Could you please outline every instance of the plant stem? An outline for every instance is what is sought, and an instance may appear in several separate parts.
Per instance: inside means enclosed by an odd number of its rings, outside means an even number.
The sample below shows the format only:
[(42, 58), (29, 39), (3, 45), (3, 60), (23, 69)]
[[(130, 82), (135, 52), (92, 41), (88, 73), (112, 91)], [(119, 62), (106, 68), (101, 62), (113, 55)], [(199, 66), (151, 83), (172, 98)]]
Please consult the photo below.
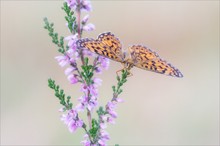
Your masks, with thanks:
[[(78, 5), (77, 7), (77, 11), (76, 9), (77, 13), (77, 25), (78, 37), (80, 40), (81, 36), (81, 24), (80, 26), (81, 22), (81, 17), (80, 19), (81, 15), (80, 8), (81, 7), (80, 2), (80, 0), (77, 0)], [(92, 118), (91, 113), (87, 108), (87, 116), (90, 130), (92, 127)], [(82, 48), (81, 50), (80, 48), (79, 53), (81, 57), (82, 65), (85, 65), (84, 57), (83, 52)], [(88, 89), (88, 95), (87, 95), (89, 99), (89, 97), (90, 93)], [(87, 86), (88, 88), (88, 85)]]
[[(90, 130), (92, 127), (92, 120), (91, 113), (87, 107), (87, 115), (89, 126)], [(88, 98), (88, 102), (90, 99), (90, 92), (88, 88), (88, 96), (87, 94)], [(87, 84), (87, 86), (88, 86), (88, 85)]]

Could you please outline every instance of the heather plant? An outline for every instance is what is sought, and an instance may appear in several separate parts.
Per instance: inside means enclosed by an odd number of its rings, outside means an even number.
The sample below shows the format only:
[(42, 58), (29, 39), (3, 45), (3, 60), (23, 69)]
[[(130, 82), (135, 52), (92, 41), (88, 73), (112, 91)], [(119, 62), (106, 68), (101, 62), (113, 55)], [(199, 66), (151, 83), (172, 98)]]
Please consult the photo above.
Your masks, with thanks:
[[(65, 37), (59, 35), (54, 30), (53, 23), (50, 23), (46, 17), (44, 20), (45, 24), (44, 28), (48, 31), (53, 43), (58, 47), (58, 51), (60, 55), (55, 57), (61, 67), (65, 67), (65, 74), (70, 84), (80, 84), (80, 91), (82, 92), (82, 96), (78, 98), (78, 103), (72, 103), (71, 96), (66, 96), (63, 89), (58, 86), (53, 79), (48, 79), (48, 86), (54, 90), (55, 94), (62, 106), (59, 112), (62, 112), (61, 119), (68, 128), (71, 133), (75, 133), (78, 128), (83, 128), (85, 132), (84, 139), (80, 142), (85, 146), (106, 146), (109, 139), (110, 141), (110, 137), (106, 129), (108, 124), (114, 124), (117, 117), (117, 114), (115, 110), (116, 105), (123, 101), (118, 97), (122, 92), (122, 87), (127, 80), (127, 77), (131, 75), (130, 69), (135, 66), (142, 69), (170, 76), (175, 77), (182, 78), (183, 74), (176, 68), (165, 60), (164, 60), (154, 51), (153, 51), (148, 47), (141, 45), (133, 45), (128, 48), (128, 52), (123, 52), (120, 41), (110, 32), (103, 33), (99, 35), (97, 40), (85, 38), (85, 39), (82, 38), (83, 32), (93, 31), (95, 29), (95, 25), (91, 23), (88, 23), (89, 18), (88, 14), (81, 19), (82, 13), (87, 13), (92, 10), (91, 2), (88, 0), (66, 0), (63, 5), (62, 9), (65, 13), (66, 27), (68, 28), (70, 35)], [(113, 93), (109, 100), (106, 104), (102, 104), (98, 103), (98, 98), (100, 98), (98, 94), (98, 87), (101, 86), (102, 80), (96, 76), (109, 68), (109, 58), (121, 63), (125, 66), (122, 70), (118, 71), (116, 76), (117, 84), (112, 87)], [(79, 116), (86, 112), (87, 121)]]
[[(114, 124), (117, 117), (117, 114), (115, 110), (116, 105), (123, 101), (118, 97), (122, 92), (122, 88), (123, 84), (127, 81), (128, 71), (123, 69), (120, 76), (116, 75), (117, 85), (112, 86), (113, 94), (109, 101), (103, 106), (99, 106), (98, 102), (98, 98), (102, 98), (98, 94), (98, 87), (101, 86), (102, 80), (96, 77), (96, 75), (101, 73), (109, 68), (109, 59), (102, 56), (96, 55), (92, 53), (86, 49), (79, 48), (76, 43), (78, 40), (82, 38), (84, 30), (87, 32), (95, 30), (95, 25), (91, 23), (88, 23), (89, 18), (88, 14), (81, 18), (81, 14), (90, 12), (92, 9), (91, 1), (87, 0), (66, 0), (63, 4), (62, 9), (65, 13), (66, 26), (69, 31), (70, 35), (65, 37), (59, 35), (54, 29), (54, 24), (49, 22), (47, 18), (44, 19), (45, 26), (43, 27), (48, 31), (53, 43), (57, 46), (59, 54), (60, 55), (55, 57), (55, 58), (60, 66), (65, 69), (65, 74), (70, 84), (80, 84), (80, 91), (82, 92), (82, 96), (78, 98), (79, 103), (73, 104), (71, 100), (71, 96), (67, 96), (64, 91), (52, 78), (48, 79), (48, 85), (55, 93), (55, 95), (58, 99), (62, 107), (59, 111), (62, 112), (61, 119), (67, 127), (71, 133), (75, 133), (78, 128), (84, 129), (85, 133), (84, 137), (81, 142), (82, 145), (87, 146), (107, 146), (107, 141), (111, 138), (106, 130), (108, 124)], [(87, 114), (87, 120), (81, 118), (79, 115), (80, 112)], [(95, 116), (96, 113), (99, 116)], [(88, 121), (87, 123), (84, 121)]]

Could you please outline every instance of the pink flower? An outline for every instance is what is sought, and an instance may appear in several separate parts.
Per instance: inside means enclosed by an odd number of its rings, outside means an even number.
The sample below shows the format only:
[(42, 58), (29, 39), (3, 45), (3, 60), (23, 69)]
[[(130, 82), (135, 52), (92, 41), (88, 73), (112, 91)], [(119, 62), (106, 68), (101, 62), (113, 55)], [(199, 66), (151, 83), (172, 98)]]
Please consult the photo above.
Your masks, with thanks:
[(78, 114), (76, 110), (74, 109), (70, 110), (69, 110), (67, 114), (63, 114), (61, 118), (62, 121), (64, 121), (64, 123), (68, 126), (69, 130), (71, 133), (75, 131), (77, 130), (75, 129), (82, 127), (83, 123), (83, 121), (78, 118)]
[(67, 126), (69, 122), (70, 122), (71, 118), (72, 117), (68, 114), (63, 114), (61, 117), (61, 121), (63, 121)]
[(109, 114), (109, 116), (110, 114), (112, 118), (117, 118), (117, 114), (114, 110), (116, 104), (112, 102), (108, 102), (108, 104), (106, 106), (106, 110)]
[(91, 143), (89, 139), (87, 139), (80, 142), (85, 146), (91, 146)]
[(68, 55), (71, 61), (73, 58), (71, 57), (73, 57), (76, 51), (76, 48), (70, 48), (66, 51), (66, 55)]
[(90, 1), (88, 0), (81, 0), (81, 9), (82, 11), (86, 11), (87, 12), (92, 11), (92, 6)]
[(93, 53), (87, 49), (83, 49), (83, 55), (92, 56), (95, 54)]
[(79, 120), (71, 120), (68, 124), (69, 131), (72, 133), (76, 131), (77, 129), (82, 127), (83, 123), (83, 121), (78, 119)]
[(72, 8), (76, 8), (76, 4), (77, 6), (76, 0), (66, 0), (68, 7)]
[(113, 110), (108, 110), (108, 112), (111, 116), (113, 118), (117, 118), (117, 113)]
[(115, 100), (117, 103), (121, 103), (125, 101), (124, 100), (120, 98), (117, 97)]
[(80, 56), (79, 52), (75, 52), (75, 54), (76, 58), (80, 58)]
[(76, 110), (72, 110), (74, 109), (70, 110), (69, 110), (67, 114), (63, 114), (61, 117), (61, 121), (64, 121), (65, 124), (67, 124), (72, 120), (70, 119), (76, 118), (77, 114)]
[(107, 146), (106, 142), (110, 139), (109, 135), (106, 131), (102, 130), (100, 132), (100, 139), (98, 141), (99, 145), (103, 146)]
[(71, 84), (76, 84), (78, 81), (77, 75), (73, 74), (72, 74), (68, 76), (68, 80), (69, 80)]
[(109, 67), (110, 62), (109, 59), (102, 56), (99, 56), (98, 60), (101, 64), (101, 67), (107, 70)]
[(88, 24), (84, 26), (83, 25), (83, 30), (86, 31), (93, 31), (95, 29), (95, 25), (91, 23)]
[(107, 146), (105, 141), (101, 139), (99, 139), (98, 142), (100, 146)]
[(71, 66), (71, 67), (66, 68), (65, 73), (67, 75), (71, 74), (72, 72), (76, 70), (76, 68)]
[(106, 123), (100, 123), (100, 128), (102, 129), (106, 129), (107, 127)]
[(65, 37), (65, 41), (66, 39), (68, 42), (68, 47), (74, 50), (75, 51), (77, 49), (76, 42), (78, 39), (78, 35), (76, 32), (76, 34)]
[(84, 18), (82, 20), (82, 24), (86, 24), (89, 18), (89, 15), (88, 15), (84, 16)]
[(90, 144), (92, 143), (90, 142), (88, 134), (85, 134), (84, 136), (84, 140), (80, 142), (85, 146), (94, 146)]
[(91, 111), (98, 105), (97, 98), (93, 96), (89, 98), (91, 99), (88, 101), (87, 107), (89, 111)]
[(61, 67), (63, 67), (67, 65), (68, 63), (69, 65), (69, 57), (67, 56), (56, 56), (55, 58), (58, 62)]
[(88, 89), (88, 88), (86, 84), (81, 84), (80, 92), (81, 90), (81, 92), (85, 92), (87, 95)]
[(108, 123), (115, 124), (114, 118), (110, 117), (108, 117), (107, 120)]
[(78, 0), (66, 0), (67, 3), (70, 8), (76, 10), (78, 5), (79, 7), (80, 5), (80, 10), (82, 11), (86, 11), (87, 12), (92, 11), (92, 9), (91, 2), (88, 0), (79, 0), (80, 2), (80, 4), (78, 4)]
[(91, 95), (96, 97), (97, 95), (98, 97), (98, 90), (94, 85), (90, 85), (88, 88), (90, 92)]
[(101, 67), (97, 67), (96, 66), (95, 71), (97, 74), (101, 74), (102, 72), (102, 68)]
[(81, 104), (83, 103), (78, 103), (75, 108), (78, 112), (80, 112), (84, 110), (85, 109), (85, 105)]
[(99, 78), (94, 78), (93, 80), (95, 88), (96, 87), (101, 86), (102, 82), (103, 81)]
[(85, 146), (91, 146), (91, 142), (88, 140), (84, 140), (80, 142)]

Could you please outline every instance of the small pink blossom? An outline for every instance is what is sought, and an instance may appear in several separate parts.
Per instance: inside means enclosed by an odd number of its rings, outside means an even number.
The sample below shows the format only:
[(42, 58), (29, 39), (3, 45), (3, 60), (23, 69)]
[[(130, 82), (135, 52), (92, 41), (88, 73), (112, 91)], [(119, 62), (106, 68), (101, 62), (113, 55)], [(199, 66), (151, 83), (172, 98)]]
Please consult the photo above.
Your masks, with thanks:
[(83, 55), (92, 56), (95, 54), (93, 53), (87, 49), (83, 49)]
[(63, 114), (61, 118), (62, 121), (64, 121), (64, 123), (68, 126), (69, 130), (71, 133), (75, 131), (77, 130), (75, 129), (82, 127), (83, 123), (83, 121), (78, 118), (78, 114), (76, 110), (74, 109), (70, 109), (72, 110), (69, 110), (67, 114)]
[(80, 142), (85, 146), (91, 146), (91, 143), (89, 139), (87, 139)]
[(106, 115), (102, 115), (101, 118), (102, 121), (106, 121), (107, 120), (107, 116)]
[(97, 98), (91, 97), (88, 103), (87, 107), (89, 110), (90, 111), (91, 111), (98, 105)]
[(110, 138), (108, 132), (107, 132), (103, 130), (101, 130), (100, 135), (102, 138), (102, 139), (107, 140), (111, 139)]
[(78, 81), (77, 75), (73, 74), (72, 74), (68, 76), (68, 80), (69, 80), (71, 84), (76, 84)]
[(102, 82), (103, 81), (99, 78), (94, 78), (93, 80), (95, 88), (96, 87), (101, 86)]
[(80, 58), (80, 56), (79, 52), (76, 51), (75, 54), (75, 58), (76, 60)]
[(65, 74), (68, 75), (72, 73), (72, 72), (76, 70), (76, 68), (74, 67), (68, 67), (67, 69), (66, 67)]
[(108, 117), (107, 120), (108, 123), (115, 124), (115, 122), (114, 118), (110, 117)]
[(81, 0), (81, 10), (84, 11), (88, 12), (92, 11), (92, 6), (90, 0)]
[(63, 114), (61, 117), (61, 121), (63, 121), (67, 126), (69, 122), (70, 122), (71, 118), (72, 117), (68, 114)]
[(74, 59), (72, 58), (74, 55), (76, 51), (76, 48), (70, 48), (66, 51), (66, 55), (70, 56), (68, 57), (71, 58), (70, 60)]
[(106, 131), (102, 130), (100, 132), (100, 140), (99, 138), (98, 143), (102, 146), (107, 146), (106, 142), (110, 139), (109, 135)]
[(83, 25), (83, 30), (86, 31), (93, 31), (95, 29), (95, 25), (91, 23), (88, 24), (84, 26)]
[(102, 129), (106, 129), (107, 127), (106, 123), (100, 123), (100, 128)]
[(64, 39), (68, 41), (68, 47), (74, 51), (77, 49), (76, 41), (78, 40), (78, 35), (76, 32), (76, 34), (65, 37), (66, 38)]
[(61, 67), (63, 67), (67, 65), (68, 63), (69, 65), (69, 57), (67, 56), (56, 56), (55, 58), (58, 62)]
[(101, 64), (101, 67), (107, 70), (108, 69), (110, 64), (110, 60), (109, 59), (102, 56), (99, 56), (98, 60)]
[(90, 85), (88, 88), (90, 92), (91, 95), (96, 97), (97, 95), (98, 97), (98, 90), (94, 85)]
[(116, 104), (112, 102), (108, 102), (108, 104), (106, 106), (106, 110), (109, 114), (109, 116), (110, 114), (112, 118), (117, 118), (117, 114), (114, 110)]
[(112, 117), (113, 118), (117, 118), (117, 113), (113, 110), (108, 110), (108, 112)]
[(116, 98), (115, 101), (119, 103), (125, 102), (124, 101), (124, 100), (120, 98)]
[(78, 103), (75, 108), (78, 112), (84, 111), (85, 107), (86, 106), (81, 103)]
[(86, 24), (89, 18), (89, 15), (88, 15), (84, 16), (84, 18), (82, 20), (82, 24)]
[(82, 127), (83, 123), (83, 121), (78, 119), (79, 120), (71, 120), (68, 124), (69, 131), (72, 133), (76, 131), (78, 128)]
[(98, 142), (100, 146), (107, 146), (105, 141), (101, 139), (99, 139)]
[(101, 74), (102, 72), (102, 68), (98, 66), (98, 67), (95, 68), (95, 72), (98, 74)]
[(77, 3), (76, 4), (76, 0), (65, 0), (67, 3), (68, 7), (73, 8), (75, 8)]
[(92, 142), (90, 142), (88, 134), (85, 134), (84, 136), (84, 140), (80, 142), (85, 146), (96, 146), (98, 145), (92, 144), (90, 143)]
[(85, 92), (87, 95), (88, 89), (88, 88), (86, 84), (81, 84), (80, 92), (81, 90), (81, 92)]

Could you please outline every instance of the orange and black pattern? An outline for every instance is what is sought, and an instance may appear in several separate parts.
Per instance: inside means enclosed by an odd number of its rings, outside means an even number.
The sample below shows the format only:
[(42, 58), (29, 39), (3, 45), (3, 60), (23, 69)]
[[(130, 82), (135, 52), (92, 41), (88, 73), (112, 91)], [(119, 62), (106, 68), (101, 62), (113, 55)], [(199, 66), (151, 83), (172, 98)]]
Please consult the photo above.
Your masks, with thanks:
[(81, 48), (85, 48), (90, 50), (90, 51), (111, 59), (115, 61), (121, 62), (123, 61), (122, 48), (121, 44), (118, 38), (117, 38), (112, 34), (109, 32), (105, 33), (103, 33), (98, 36), (98, 39), (94, 40), (95, 39), (91, 39), (85, 38), (87, 39), (81, 39), (78, 41), (77, 42), (77, 46)]
[[(135, 66), (139, 68), (171, 76), (178, 77), (183, 77), (182, 73), (180, 71), (164, 60), (161, 59), (158, 54), (147, 47), (139, 45), (134, 45), (130, 47), (129, 46), (128, 53), (129, 57), (123, 56), (124, 52), (122, 52), (122, 46), (118, 38), (117, 38), (112, 34), (109, 32), (105, 33), (103, 33), (98, 36), (98, 39), (94, 40), (95, 39), (81, 39), (77, 41), (77, 46), (80, 48), (85, 48), (97, 54), (111, 59), (115, 61), (122, 62), (120, 63), (127, 64), (124, 66)], [(131, 68), (125, 68), (129, 70)]]
[(132, 61), (133, 65), (142, 69), (144, 69), (155, 72), (167, 75), (179, 77), (183, 77), (183, 76), (179, 70), (174, 67), (169, 63), (164, 60), (161, 59), (157, 53), (152, 51), (151, 49), (141, 45), (134, 45), (130, 47), (129, 46), (129, 51), (131, 58), (130, 60)]

